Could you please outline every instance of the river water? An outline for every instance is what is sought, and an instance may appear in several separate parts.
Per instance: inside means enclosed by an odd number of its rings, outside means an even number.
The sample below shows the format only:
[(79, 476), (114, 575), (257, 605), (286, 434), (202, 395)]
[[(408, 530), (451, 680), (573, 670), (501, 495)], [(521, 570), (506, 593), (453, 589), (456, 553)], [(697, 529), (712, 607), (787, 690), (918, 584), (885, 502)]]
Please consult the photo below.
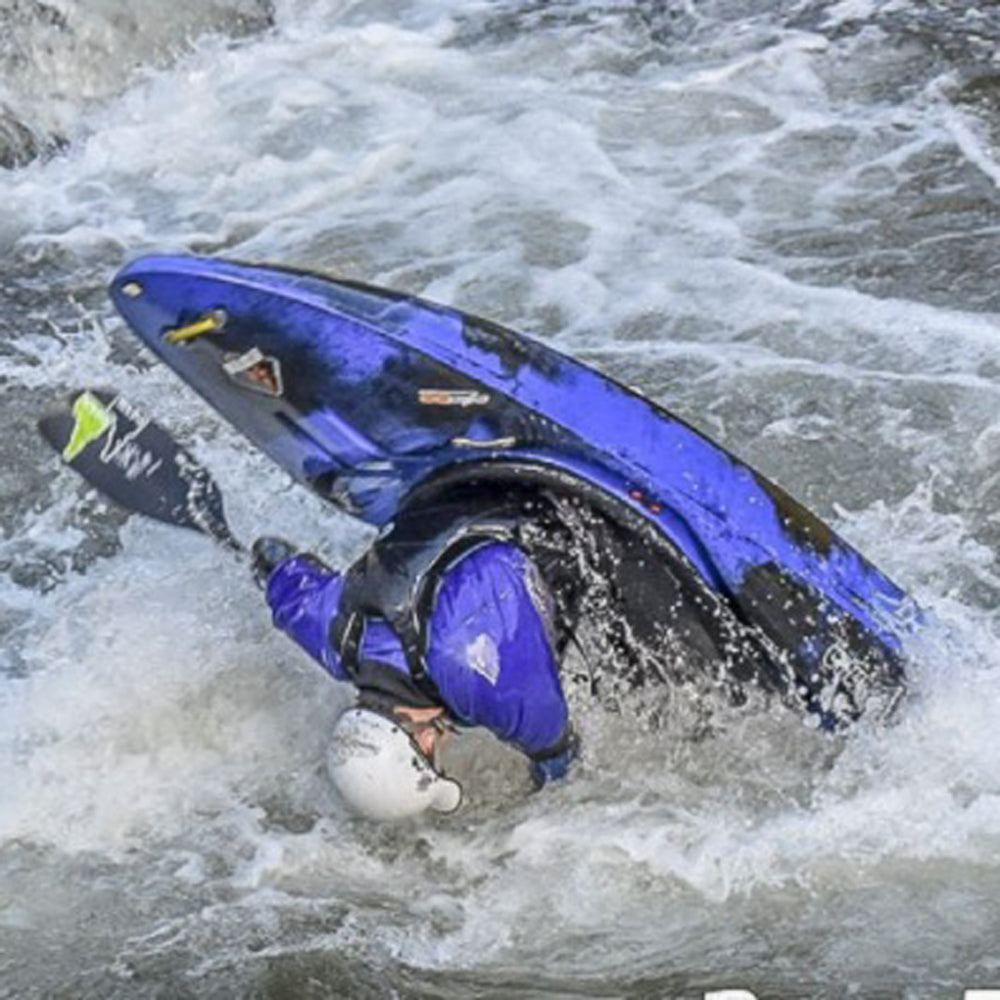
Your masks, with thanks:
[[(0, 634), (0, 998), (695, 997), (731, 986), (765, 998), (944, 998), (1000, 983), (1000, 579), (995, 558), (1000, 534), (1000, 8), (994, 0), (693, 0), (577, 2), (317, 0), (0, 1)], [(463, 764), (476, 774), (469, 808), (457, 818), (379, 829), (344, 815), (323, 778), (324, 731), (348, 697), (272, 630), (246, 570), (201, 537), (122, 516), (93, 497), (38, 443), (34, 418), (71, 387), (114, 385), (165, 423), (217, 473), (236, 533), (279, 532), (341, 564), (364, 545), (364, 531), (291, 485), (133, 343), (107, 302), (104, 285), (124, 259), (149, 250), (192, 251), (302, 265), (421, 293), (529, 331), (640, 388), (782, 483), (918, 598), (931, 623), (912, 648), (914, 693), (896, 726), (829, 739), (782, 710), (759, 705), (649, 732), (628, 716), (578, 705), (587, 755), (572, 782), (528, 797), (517, 761), (474, 741)]]

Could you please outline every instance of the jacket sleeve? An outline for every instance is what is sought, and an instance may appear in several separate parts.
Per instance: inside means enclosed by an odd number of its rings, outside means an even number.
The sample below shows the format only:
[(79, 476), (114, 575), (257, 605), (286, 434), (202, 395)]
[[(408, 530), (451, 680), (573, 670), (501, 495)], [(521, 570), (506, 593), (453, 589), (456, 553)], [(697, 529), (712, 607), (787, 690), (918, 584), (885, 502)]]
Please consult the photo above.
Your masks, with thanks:
[(343, 587), (343, 577), (310, 555), (296, 555), (279, 563), (269, 576), (266, 587), (266, 599), (272, 612), (274, 625), (287, 634), (336, 678), (342, 680), (349, 679), (329, 641), (329, 629), (337, 612)]
[(544, 588), (531, 563), (520, 549), (499, 542), (472, 551), (447, 572), (440, 584), (430, 625), (429, 668), (446, 704), (462, 722), (487, 727), (502, 740), (510, 742), (530, 756), (559, 752), (570, 733), (567, 707), (551, 638)]

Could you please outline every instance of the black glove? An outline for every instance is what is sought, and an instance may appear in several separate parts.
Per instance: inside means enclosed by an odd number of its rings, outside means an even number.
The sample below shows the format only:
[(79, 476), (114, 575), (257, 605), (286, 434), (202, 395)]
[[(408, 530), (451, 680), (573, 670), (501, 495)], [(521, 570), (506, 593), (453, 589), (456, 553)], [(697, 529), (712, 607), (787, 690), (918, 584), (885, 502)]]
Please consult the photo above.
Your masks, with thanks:
[(284, 539), (270, 536), (263, 536), (254, 541), (251, 551), (251, 570), (255, 581), (261, 589), (265, 588), (270, 575), (279, 563), (297, 554), (297, 548)]
[(553, 748), (531, 756), (530, 772), (536, 791), (544, 787), (547, 783), (565, 778), (573, 761), (579, 756), (579, 739), (572, 728), (568, 728), (563, 736)]

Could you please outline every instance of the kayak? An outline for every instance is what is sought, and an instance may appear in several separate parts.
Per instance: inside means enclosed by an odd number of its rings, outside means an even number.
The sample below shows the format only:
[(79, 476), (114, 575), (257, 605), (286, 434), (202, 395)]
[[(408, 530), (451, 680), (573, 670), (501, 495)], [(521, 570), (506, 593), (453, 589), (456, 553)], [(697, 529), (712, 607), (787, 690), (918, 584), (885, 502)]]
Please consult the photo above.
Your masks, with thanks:
[(326, 500), (374, 526), (384, 526), (417, 499), (473, 482), (497, 489), (516, 483), (581, 497), (640, 536), (652, 552), (668, 552), (713, 593), (808, 675), (840, 657), (874, 656), (894, 676), (902, 676), (902, 642), (914, 615), (906, 593), (785, 491), (679, 418), (634, 391), (540, 341), (464, 312), (383, 288), (291, 269), (212, 258), (158, 255), (135, 259), (114, 276), (110, 291), (116, 307), (136, 335), (223, 416), (291, 475)]

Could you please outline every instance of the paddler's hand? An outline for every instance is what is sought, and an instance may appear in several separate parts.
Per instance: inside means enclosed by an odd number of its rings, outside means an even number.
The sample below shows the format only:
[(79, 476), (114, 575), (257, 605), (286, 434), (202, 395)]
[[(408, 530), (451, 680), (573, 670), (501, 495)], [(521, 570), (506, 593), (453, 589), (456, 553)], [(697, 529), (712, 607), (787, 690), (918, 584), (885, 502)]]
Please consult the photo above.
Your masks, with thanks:
[(297, 554), (298, 550), (295, 546), (283, 539), (271, 536), (263, 536), (254, 541), (251, 551), (251, 570), (255, 581), (260, 588), (264, 589), (271, 574), (279, 564)]
[(568, 773), (571, 764), (579, 756), (579, 739), (572, 727), (568, 727), (563, 736), (553, 748), (531, 756), (530, 773), (536, 792), (550, 782), (564, 779)]

